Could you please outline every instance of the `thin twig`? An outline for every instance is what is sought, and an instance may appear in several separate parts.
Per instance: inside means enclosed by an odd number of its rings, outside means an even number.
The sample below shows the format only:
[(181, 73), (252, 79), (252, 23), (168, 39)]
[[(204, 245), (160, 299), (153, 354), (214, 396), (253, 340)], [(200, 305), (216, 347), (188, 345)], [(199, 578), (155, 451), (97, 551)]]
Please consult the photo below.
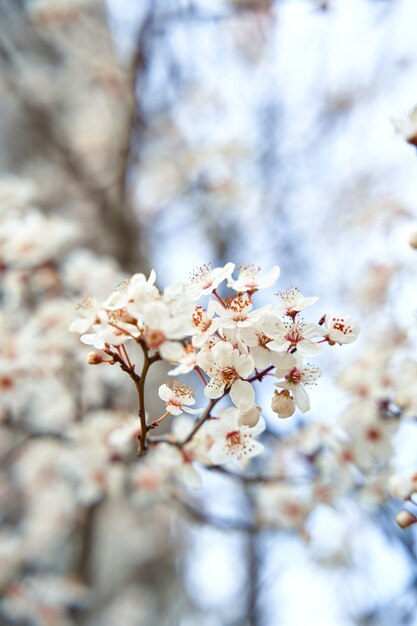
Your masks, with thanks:
[(213, 408), (223, 396), (219, 397), (221, 398), (211, 399), (209, 404), (200, 418), (196, 422), (193, 428), (189, 434), (186, 438), (182, 443), (181, 446), (183, 446), (190, 442), (194, 436), (203, 425), (211, 416), (211, 411)]
[(151, 365), (161, 358), (158, 352), (153, 357), (149, 357), (148, 349), (144, 341), (140, 339), (139, 344), (142, 349), (144, 357), (144, 361), (140, 377), (135, 382), (138, 395), (139, 407), (138, 415), (140, 420), (141, 428), (139, 437), (140, 447), (139, 455), (143, 455), (146, 451), (146, 439), (148, 431), (146, 420), (145, 401), (145, 384), (148, 371)]

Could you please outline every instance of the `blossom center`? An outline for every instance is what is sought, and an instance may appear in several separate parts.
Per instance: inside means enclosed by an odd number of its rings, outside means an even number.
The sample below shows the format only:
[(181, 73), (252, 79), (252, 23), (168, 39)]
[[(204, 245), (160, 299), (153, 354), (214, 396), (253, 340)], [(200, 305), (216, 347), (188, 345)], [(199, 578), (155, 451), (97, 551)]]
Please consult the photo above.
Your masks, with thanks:
[(374, 427), (370, 427), (366, 432), (366, 436), (369, 441), (374, 441), (372, 442), (379, 441), (381, 438), (381, 434), (380, 430)]
[(333, 328), (341, 332), (345, 335), (353, 333), (351, 327), (347, 324), (340, 318), (336, 318), (333, 324)]
[(261, 270), (261, 266), (249, 265), (247, 266), (240, 266), (238, 269), (240, 273), (240, 278), (243, 279), (245, 286), (251, 289), (257, 289), (258, 283), (258, 275)]
[(194, 388), (188, 387), (184, 384), (180, 384), (179, 382), (175, 380), (172, 389), (172, 395), (167, 404), (180, 407), (181, 408), (184, 404), (188, 404), (192, 402), (194, 397)]
[(258, 339), (258, 346), (263, 347), (261, 348), (266, 348), (268, 343), (271, 341), (271, 338), (262, 333), (260, 333), (257, 335)]
[(230, 445), (240, 445), (241, 441), (241, 435), (239, 431), (237, 430), (238, 431), (233, 431), (228, 433), (226, 437), (226, 438)]
[(235, 369), (233, 367), (229, 366), (230, 367), (225, 367), (221, 372), (221, 377), (227, 386), (230, 386), (233, 382), (239, 378), (239, 376)]
[(300, 515), (302, 513), (302, 509), (301, 506), (294, 502), (284, 502), (282, 506), (283, 513), (288, 517), (292, 519), (297, 519)]
[(174, 396), (172, 398), (171, 397), (167, 403), (167, 405), (169, 405), (181, 408), (183, 406), (183, 402), (178, 397)]
[(191, 280), (199, 285), (202, 289), (206, 289), (212, 286), (213, 282), (212, 275), (212, 271), (211, 264), (204, 264), (196, 269), (191, 275)]
[(289, 330), (289, 331), (285, 336), (284, 338), (292, 344), (296, 344), (303, 340), (303, 336), (302, 333), (298, 327), (296, 327)]
[(231, 316), (233, 320), (237, 322), (246, 320), (249, 316), (247, 314), (251, 307), (252, 301), (250, 297), (246, 293), (231, 299), (230, 297), (226, 304), (227, 309), (231, 312)]
[(300, 383), (302, 379), (302, 372), (295, 367), (287, 374), (286, 379), (290, 382), (296, 384)]
[(166, 336), (161, 330), (157, 329), (150, 329), (146, 334), (146, 342), (149, 348), (153, 350), (154, 349), (158, 349), (166, 340)]
[(192, 316), (192, 322), (194, 327), (198, 328), (201, 332), (205, 332), (210, 329), (213, 320), (204, 315), (204, 311), (202, 307), (196, 306), (195, 310)]
[(7, 376), (3, 376), (1, 377), (0, 378), (0, 388), (6, 390), (11, 389), (13, 386), (13, 380), (11, 377)]

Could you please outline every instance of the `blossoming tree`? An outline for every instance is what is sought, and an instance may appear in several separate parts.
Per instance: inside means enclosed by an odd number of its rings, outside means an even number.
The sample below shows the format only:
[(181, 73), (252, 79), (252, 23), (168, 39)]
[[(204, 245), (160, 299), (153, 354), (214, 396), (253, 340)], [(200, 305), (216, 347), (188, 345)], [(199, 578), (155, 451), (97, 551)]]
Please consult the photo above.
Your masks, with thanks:
[[(375, 100), (383, 89), (379, 61), (389, 80), (390, 111), (402, 92), (401, 76), (412, 76), (413, 56), (404, 57), (407, 18), (393, 4), (320, 2), (284, 3), (257, 0), (127, 3), (93, 0), (32, 0), (0, 4), (0, 135), (2, 139), (0, 197), (0, 622), (28, 626), (124, 626), (213, 624), (263, 626), (312, 622), (382, 626), (415, 621), (416, 562), (413, 529), (417, 516), (413, 420), (417, 413), (415, 346), (412, 335), (415, 258), (407, 245), (412, 215), (400, 193), (414, 176), (412, 150), (390, 129), (389, 112)], [(375, 70), (354, 56), (358, 38), (371, 41), (390, 7), (401, 23), (399, 44), (374, 41)], [(355, 70), (364, 67), (374, 79), (357, 83), (339, 64), (344, 41)], [(406, 141), (414, 147), (416, 112), (395, 122)], [(337, 85), (323, 70), (322, 43), (325, 39), (337, 71)], [(339, 618), (325, 613), (333, 601)], [(308, 609), (322, 598), (317, 616)], [(306, 48), (299, 55), (300, 28)]]

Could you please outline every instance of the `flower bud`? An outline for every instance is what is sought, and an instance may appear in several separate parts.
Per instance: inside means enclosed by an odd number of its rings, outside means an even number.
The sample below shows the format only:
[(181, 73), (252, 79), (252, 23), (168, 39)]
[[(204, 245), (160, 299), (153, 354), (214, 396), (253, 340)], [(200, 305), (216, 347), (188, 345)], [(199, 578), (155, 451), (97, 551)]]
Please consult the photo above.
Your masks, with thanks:
[(273, 411), (277, 414), (279, 418), (285, 418), (289, 417), (293, 415), (295, 411), (295, 402), (293, 398), (288, 390), (284, 390), (280, 392), (275, 389), (274, 395), (271, 402), (271, 407)]
[(245, 425), (250, 427), (254, 427), (258, 423), (260, 416), (261, 412), (261, 408), (253, 404), (251, 407), (244, 409), (239, 408), (238, 419), (239, 425)]
[(103, 357), (98, 354), (98, 353), (93, 351), (93, 352), (88, 353), (87, 358), (87, 363), (91, 365), (95, 365), (100, 364), (104, 361)]
[(409, 244), (411, 248), (416, 249), (417, 249), (417, 231), (414, 231), (410, 234), (409, 239)]
[(397, 514), (396, 519), (397, 524), (403, 529), (404, 529), (412, 525), (417, 522), (417, 518), (409, 512), (404, 510)]

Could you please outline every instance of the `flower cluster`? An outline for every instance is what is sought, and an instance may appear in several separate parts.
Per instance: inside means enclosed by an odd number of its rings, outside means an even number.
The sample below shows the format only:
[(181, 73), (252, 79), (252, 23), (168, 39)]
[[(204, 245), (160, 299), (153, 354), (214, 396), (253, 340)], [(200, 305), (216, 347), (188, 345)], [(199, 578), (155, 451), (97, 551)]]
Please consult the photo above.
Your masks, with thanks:
[(2, 218), (0, 229), (0, 294), (2, 305), (0, 332), (0, 421), (18, 423), (38, 432), (55, 432), (72, 423), (80, 412), (95, 405), (103, 389), (103, 377), (108, 380), (111, 372), (94, 373), (89, 367), (78, 367), (78, 378), (72, 377), (71, 372), (79, 358), (77, 341), (67, 331), (73, 317), (73, 301), (93, 285), (100, 291), (102, 284), (121, 279), (120, 270), (112, 259), (99, 257), (92, 252), (80, 247), (80, 230), (75, 224), (61, 217), (47, 215), (33, 204), (37, 189), (27, 181), (9, 176), (0, 179), (0, 214)]
[[(61, 215), (38, 209), (39, 190), (32, 182), (9, 175), (0, 178), (0, 300), (0, 497), (2, 514), (0, 524), (0, 622), (67, 625), (74, 623), (70, 613), (88, 608), (92, 622), (113, 625), (120, 617), (127, 595), (140, 613), (141, 586), (135, 585), (135, 597), (125, 584), (120, 594), (113, 584), (112, 602), (106, 605), (106, 623), (97, 613), (102, 610), (102, 599), (96, 608), (93, 597), (101, 584), (95, 580), (86, 585), (87, 576), (78, 555), (88, 554), (89, 531), (100, 559), (106, 560), (106, 546), (116, 544), (109, 538), (122, 535), (129, 547), (127, 560), (139, 566), (144, 556), (135, 545), (148, 545), (148, 558), (168, 560), (171, 554), (163, 538), (167, 514), (138, 511), (135, 503), (128, 499), (124, 485), (128, 483), (129, 461), (137, 461), (135, 445), (141, 423), (122, 404), (129, 391), (112, 368), (90, 368), (80, 356), (79, 341), (67, 330), (74, 316), (74, 303), (93, 289), (103, 298), (109, 284), (118, 284), (124, 277), (115, 259), (101, 256), (83, 247), (82, 229)], [(123, 545), (117, 540), (117, 562), (124, 569)], [(94, 530), (101, 521), (106, 525), (102, 536)], [(110, 530), (109, 525), (124, 525), (123, 533)], [(147, 514), (151, 520), (143, 531), (143, 517)], [(110, 498), (118, 499), (117, 507), (111, 510)], [(151, 621), (144, 606), (143, 622)], [(100, 571), (110, 569), (99, 564)]]
[[(316, 323), (305, 321), (299, 313), (317, 302), (317, 297), (306, 297), (296, 288), (281, 292), (273, 303), (255, 306), (254, 297), (260, 290), (273, 287), (280, 273), (278, 265), (266, 272), (253, 265), (238, 268), (235, 278), (235, 264), (229, 262), (223, 267), (213, 268), (208, 264), (196, 269), (188, 282), (176, 284), (161, 291), (156, 287), (156, 276), (154, 270), (148, 277), (137, 273), (121, 284), (102, 302), (90, 297), (77, 307), (81, 316), (71, 324), (70, 330), (80, 333), (82, 342), (96, 349), (88, 355), (88, 362), (117, 364), (130, 375), (139, 392), (140, 450), (142, 454), (154, 443), (149, 433), (168, 415), (204, 413), (182, 442), (172, 433), (170, 443), (183, 451), (183, 461), (197, 460), (203, 463), (221, 464), (233, 459), (243, 464), (262, 451), (262, 445), (254, 438), (262, 433), (266, 425), (256, 401), (255, 385), (267, 377), (275, 378), (275, 393), (271, 394), (271, 409), (281, 418), (289, 417), (298, 409), (304, 413), (311, 407), (307, 388), (316, 383), (320, 375), (320, 369), (304, 360), (319, 354), (323, 345), (347, 344), (355, 340), (360, 327), (349, 315), (328, 313), (320, 317)], [(190, 409), (195, 402), (193, 390), (176, 381), (172, 387), (168, 384), (160, 385), (159, 396), (166, 404), (164, 414), (151, 420), (145, 413), (144, 394), (145, 378), (150, 365), (157, 360), (164, 360), (173, 366), (169, 373), (177, 377), (195, 371), (201, 386), (201, 390), (209, 402), (206, 409)], [(233, 405), (212, 416), (213, 407), (227, 395)], [(133, 353), (135, 343), (143, 351), (143, 368), (140, 374), (133, 363), (139, 357)], [(220, 295), (219, 288), (230, 290), (226, 296)]]
[(271, 456), (267, 464), (267, 476), (279, 478), (261, 485), (257, 493), (257, 513), (260, 524), (291, 529), (295, 528), (304, 533), (308, 525), (310, 515), (317, 507), (317, 502), (337, 509), (339, 503), (354, 495), (356, 500), (369, 507), (381, 506), (389, 499), (387, 485), (391, 471), (393, 451), (391, 442), (400, 425), (398, 418), (383, 409), (363, 401), (350, 405), (335, 423), (318, 420), (306, 423), (291, 435), (273, 443)]

